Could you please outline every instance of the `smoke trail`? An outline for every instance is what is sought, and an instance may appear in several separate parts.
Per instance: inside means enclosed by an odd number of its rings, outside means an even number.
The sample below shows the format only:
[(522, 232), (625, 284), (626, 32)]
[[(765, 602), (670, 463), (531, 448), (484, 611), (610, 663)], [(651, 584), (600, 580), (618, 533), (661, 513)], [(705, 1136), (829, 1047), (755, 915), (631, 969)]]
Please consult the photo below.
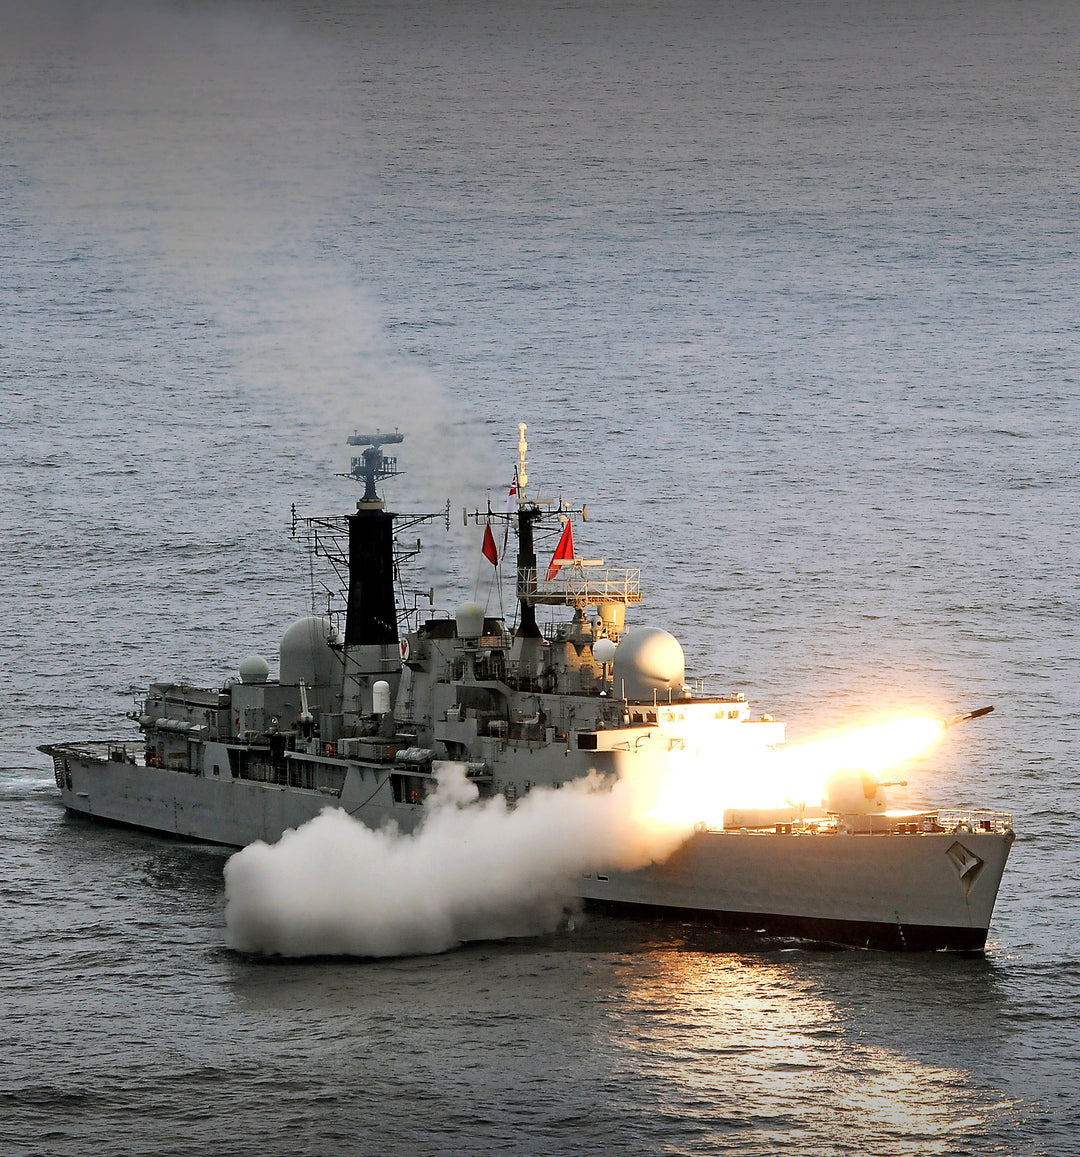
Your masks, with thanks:
[(108, 0), (92, 7), (72, 0), (42, 0), (41, 4), (12, 6), (0, 40), (0, 86), (6, 118), (23, 127), (13, 163), (28, 193), (21, 211), (62, 250), (124, 257), (113, 266), (139, 285), (143, 296), (193, 302), (205, 320), (194, 337), (213, 336), (222, 361), (230, 366), (237, 404), (250, 407), (255, 417), (287, 411), (289, 444), (330, 471), (341, 467), (340, 432), (355, 427), (409, 427), (411, 480), (428, 502), (484, 487), (494, 472), (485, 447), (469, 437), (468, 415), (425, 368), (397, 355), (367, 272), (371, 265), (362, 222), (378, 195), (367, 125), (379, 110), (366, 107), (351, 76), (355, 66), (330, 27), (257, 4), (176, 6), (165, 0)]
[(300, 828), (286, 832), (276, 844), (254, 843), (232, 857), (225, 867), (227, 943), (239, 951), (298, 956), (335, 954), (383, 956), (442, 952), (469, 940), (522, 936), (552, 930), (560, 921), (576, 875), (603, 866), (632, 869), (665, 859), (686, 837), (690, 829), (643, 820), (653, 793), (648, 783), (623, 777), (609, 790), (594, 777), (574, 781), (559, 789), (537, 788), (510, 811), (502, 797), (481, 801), (459, 765), (447, 764), (438, 771), (439, 787), (429, 798), (421, 828), (404, 836), (393, 827), (373, 831), (338, 809), (328, 809)]

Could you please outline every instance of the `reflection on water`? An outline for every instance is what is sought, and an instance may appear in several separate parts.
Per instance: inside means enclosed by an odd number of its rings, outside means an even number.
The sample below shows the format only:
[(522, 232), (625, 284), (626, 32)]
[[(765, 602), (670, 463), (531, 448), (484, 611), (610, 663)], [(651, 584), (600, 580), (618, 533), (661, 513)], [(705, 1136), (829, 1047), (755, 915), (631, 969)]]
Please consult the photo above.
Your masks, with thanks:
[[(974, 1081), (968, 1070), (857, 1038), (873, 1035), (862, 1021), (874, 1002), (861, 1009), (822, 996), (819, 972), (833, 970), (832, 958), (793, 952), (782, 959), (727, 953), (655, 951), (641, 961), (621, 994), (618, 1033), (628, 1077), (653, 1081), (661, 1108), (692, 1104), (700, 1119), (702, 1105), (711, 1104), (714, 1143), (721, 1149), (751, 1146), (753, 1151), (860, 1152), (885, 1155), (979, 1153), (1016, 1119), (1016, 1103)], [(879, 993), (881, 1005), (896, 1005), (896, 993), (884, 987)], [(995, 1152), (1012, 1152), (996, 1139)], [(919, 1009), (904, 1005), (910, 1019)], [(846, 972), (844, 953), (835, 958)]]

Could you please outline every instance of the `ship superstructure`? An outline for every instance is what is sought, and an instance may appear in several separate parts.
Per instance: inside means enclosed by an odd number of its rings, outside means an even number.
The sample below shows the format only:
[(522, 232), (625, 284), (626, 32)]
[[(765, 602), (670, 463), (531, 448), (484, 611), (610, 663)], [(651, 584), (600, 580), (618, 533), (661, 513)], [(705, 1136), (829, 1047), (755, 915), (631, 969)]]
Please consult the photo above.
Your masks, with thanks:
[[(647, 763), (662, 770), (692, 735), (709, 734), (711, 751), (769, 750), (784, 743), (784, 724), (753, 715), (743, 694), (713, 696), (690, 691), (678, 640), (658, 628), (626, 629), (626, 610), (641, 601), (640, 573), (563, 552), (545, 569), (538, 566), (535, 531), (544, 522), (562, 526), (585, 510), (529, 497), (525, 429), (521, 426), (514, 501), (506, 512), (474, 511), (474, 521), (516, 530), (515, 624), (466, 601), (453, 616), (421, 616), (400, 597), (398, 537), (404, 529), (444, 514), (399, 516), (388, 511), (376, 488), (398, 472), (382, 448), (401, 441), (401, 434), (356, 434), (351, 474), (365, 487), (354, 511), (340, 518), (293, 518), (312, 552), (337, 568), (345, 594), (345, 615), (307, 614), (282, 637), (277, 680), (259, 656), (243, 660), (238, 677), (211, 691), (186, 684), (153, 683), (134, 715), (142, 734), (138, 740), (47, 743), (63, 802), (71, 812), (239, 848), (256, 839), (271, 841), (333, 805), (375, 828), (392, 821), (405, 832), (419, 824), (443, 763), (460, 762), (481, 795), (501, 794), (511, 807), (528, 792), (596, 772), (612, 781)], [(889, 813), (878, 784), (868, 793), (839, 792), (833, 806), (727, 811), (722, 822), (702, 822), (668, 861), (628, 873), (597, 867), (577, 884), (585, 901), (644, 914), (679, 914), (739, 929), (869, 947), (982, 949), (1013, 835), (1011, 815), (993, 811)], [(538, 623), (537, 606), (562, 614), (550, 626)]]

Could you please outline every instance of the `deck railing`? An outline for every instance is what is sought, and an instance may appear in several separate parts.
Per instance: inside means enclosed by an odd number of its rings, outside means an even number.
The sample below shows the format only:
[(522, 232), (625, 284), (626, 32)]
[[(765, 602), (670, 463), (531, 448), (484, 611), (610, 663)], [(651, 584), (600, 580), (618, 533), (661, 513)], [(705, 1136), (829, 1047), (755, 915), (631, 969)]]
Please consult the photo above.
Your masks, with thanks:
[(517, 597), (533, 604), (548, 604), (580, 607), (610, 604), (628, 604), (641, 602), (640, 568), (601, 568), (570, 564), (560, 568), (558, 574), (552, 579), (540, 578), (538, 568), (519, 568), (517, 579)]

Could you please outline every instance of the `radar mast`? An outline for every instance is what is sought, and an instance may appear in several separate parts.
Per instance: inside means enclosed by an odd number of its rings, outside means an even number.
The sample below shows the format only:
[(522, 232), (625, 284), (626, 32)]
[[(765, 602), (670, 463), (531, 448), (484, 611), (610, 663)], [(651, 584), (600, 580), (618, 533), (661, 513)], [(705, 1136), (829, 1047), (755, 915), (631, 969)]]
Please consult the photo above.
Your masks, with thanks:
[(357, 504), (357, 509), (382, 509), (384, 504), (376, 492), (376, 482), (399, 475), (396, 457), (386, 457), (381, 450), (384, 445), (403, 443), (404, 435), (395, 430), (391, 433), (360, 434), (354, 432), (347, 440), (348, 445), (365, 447), (360, 455), (351, 459), (350, 476), (364, 483), (365, 489), (364, 494)]

